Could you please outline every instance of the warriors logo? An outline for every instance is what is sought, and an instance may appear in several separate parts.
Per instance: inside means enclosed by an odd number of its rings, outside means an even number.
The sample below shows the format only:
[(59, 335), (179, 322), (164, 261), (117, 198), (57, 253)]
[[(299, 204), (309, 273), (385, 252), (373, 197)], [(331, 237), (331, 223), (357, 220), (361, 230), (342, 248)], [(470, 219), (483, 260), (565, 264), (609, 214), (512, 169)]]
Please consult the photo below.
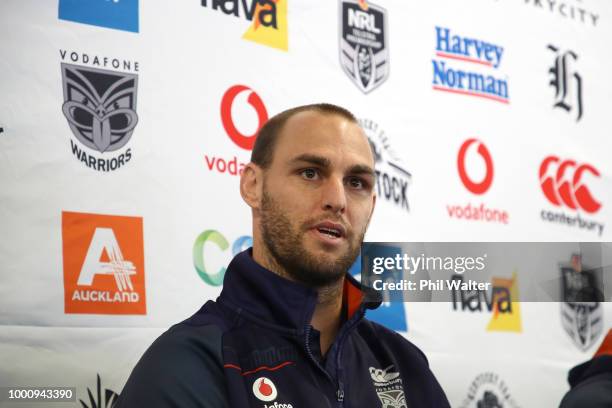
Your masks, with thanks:
[(407, 408), (407, 405), (401, 378), (399, 372), (388, 372), (393, 368), (393, 364), (385, 369), (378, 369), (373, 367), (369, 367), (369, 372), (374, 386), (383, 408)]
[[(138, 122), (136, 110), (138, 76), (136, 74), (70, 64), (62, 62), (61, 67), (62, 72), (64, 101), (62, 111), (73, 134), (80, 144), (71, 141), (73, 154), (90, 168), (100, 171), (112, 171), (119, 168), (131, 159), (131, 148), (113, 155), (109, 154), (123, 148), (129, 141)], [(83, 55), (82, 60), (91, 61), (91, 57)], [(95, 57), (94, 62), (108, 60)], [(84, 150), (82, 146), (92, 150)]]
[(340, 0), (340, 25), (341, 29), (340, 38), (340, 61), (344, 70), (362, 92), (368, 93), (379, 86), (387, 79), (389, 72), (389, 56), (385, 31), (387, 30), (386, 10), (363, 0), (359, 1), (353, 0)]
[(598, 290), (596, 270), (587, 270), (582, 267), (580, 255), (573, 255), (570, 263), (561, 265), (563, 299), (566, 301), (561, 304), (561, 316), (564, 329), (578, 348), (584, 351), (593, 345), (602, 332), (603, 326), (603, 309), (599, 302), (603, 296)]
[(98, 69), (78, 67), (67, 64), (62, 64), (62, 68), (64, 91), (64, 102), (62, 109), (73, 133), (79, 141), (88, 147), (103, 153), (107, 151), (114, 151), (124, 146), (129, 140), (138, 121), (138, 117), (135, 111), (136, 105), (136, 94), (137, 76), (132, 74), (117, 73)]

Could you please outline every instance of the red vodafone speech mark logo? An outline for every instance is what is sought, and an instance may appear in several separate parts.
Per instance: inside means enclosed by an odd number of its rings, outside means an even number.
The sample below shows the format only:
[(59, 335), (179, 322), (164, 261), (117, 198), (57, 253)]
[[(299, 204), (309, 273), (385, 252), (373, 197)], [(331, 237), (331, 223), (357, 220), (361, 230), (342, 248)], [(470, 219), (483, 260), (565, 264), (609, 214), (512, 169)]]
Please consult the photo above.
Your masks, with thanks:
[[(240, 147), (246, 150), (252, 150), (254, 145), (257, 133), (262, 126), (267, 121), (268, 117), (265, 106), (259, 95), (246, 86), (242, 85), (235, 85), (227, 90), (223, 96), (221, 103), (221, 116), (223, 127), (232, 140)], [(250, 91), (251, 93), (246, 101), (255, 109), (258, 117), (258, 125), (256, 130), (253, 134), (249, 135), (242, 134), (235, 126), (232, 116), (232, 106), (237, 95), (244, 91)]]
[[(483, 143), (476, 139), (467, 139), (462, 145), (459, 150), (457, 163), (459, 176), (462, 182), (468, 190), (475, 194), (484, 194), (489, 188), (493, 179), (493, 162), (489, 151)], [(486, 166), (486, 174), (483, 180), (479, 182), (475, 182), (470, 179), (465, 169), (465, 156), (468, 149), (473, 143), (479, 143), (477, 151), (484, 161)]]
[[(599, 170), (588, 164), (583, 164), (579, 165), (573, 160), (562, 160), (558, 157), (554, 156), (548, 156), (542, 161), (539, 171), (539, 176), (542, 190), (547, 199), (556, 206), (566, 206), (574, 210), (579, 208), (589, 213), (597, 212), (601, 207), (601, 203), (594, 198), (586, 185), (582, 184), (581, 179), (585, 172), (592, 174), (593, 176), (600, 177)], [(556, 172), (553, 171), (556, 166)]]

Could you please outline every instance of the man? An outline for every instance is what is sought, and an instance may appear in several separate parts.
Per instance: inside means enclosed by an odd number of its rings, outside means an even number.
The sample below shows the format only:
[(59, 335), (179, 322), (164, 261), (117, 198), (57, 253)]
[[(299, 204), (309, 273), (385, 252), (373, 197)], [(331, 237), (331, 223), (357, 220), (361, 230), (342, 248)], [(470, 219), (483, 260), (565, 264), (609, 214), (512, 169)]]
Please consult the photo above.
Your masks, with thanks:
[(446, 396), (430, 370), (422, 352), (398, 334), (364, 318), (365, 308), (376, 308), (381, 302), (365, 302), (364, 289), (346, 272), (356, 259), (376, 201), (374, 163), (369, 143), (353, 115), (342, 108), (327, 103), (293, 108), (270, 119), (259, 132), (250, 162), (241, 174), (240, 191), (243, 199), (253, 210), (253, 247), (235, 257), (227, 269), (222, 292), (216, 302), (209, 301), (194, 316), (174, 326), (156, 340), (138, 363), (121, 394), (117, 407), (258, 407), (263, 408), (364, 407), (368, 408), (449, 407)]
[(573, 367), (569, 372), (568, 379), (571, 388), (565, 395), (560, 404), (560, 408), (580, 408), (584, 407), (595, 408), (601, 408), (612, 407), (612, 328), (608, 333), (601, 345), (591, 360)]

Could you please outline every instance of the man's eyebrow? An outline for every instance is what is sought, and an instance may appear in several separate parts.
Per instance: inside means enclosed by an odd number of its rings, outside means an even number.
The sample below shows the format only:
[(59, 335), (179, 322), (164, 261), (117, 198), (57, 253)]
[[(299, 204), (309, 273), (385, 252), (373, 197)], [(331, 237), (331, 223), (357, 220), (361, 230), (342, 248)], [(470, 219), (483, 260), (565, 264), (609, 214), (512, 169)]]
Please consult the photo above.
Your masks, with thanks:
[(323, 167), (328, 167), (331, 165), (331, 161), (324, 157), (312, 154), (302, 154), (290, 160), (290, 164), (302, 162), (310, 163), (316, 165)]
[[(331, 161), (324, 157), (312, 154), (302, 154), (290, 160), (291, 164), (304, 162), (326, 168), (331, 166)], [(356, 164), (358, 165), (351, 166), (348, 171), (349, 174), (363, 174), (368, 175), (375, 178), (376, 175), (374, 170), (369, 166), (361, 164)]]
[(370, 176), (374, 178), (376, 177), (375, 171), (370, 167), (366, 165), (354, 165), (349, 169), (349, 173), (352, 174), (365, 174)]

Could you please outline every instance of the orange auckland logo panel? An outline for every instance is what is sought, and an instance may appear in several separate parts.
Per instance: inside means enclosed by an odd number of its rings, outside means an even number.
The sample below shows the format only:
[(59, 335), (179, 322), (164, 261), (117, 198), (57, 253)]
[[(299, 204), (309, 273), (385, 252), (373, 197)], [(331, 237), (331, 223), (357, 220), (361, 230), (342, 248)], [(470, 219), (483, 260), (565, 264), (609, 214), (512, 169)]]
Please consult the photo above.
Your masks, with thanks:
[(146, 314), (145, 278), (143, 238), (143, 223), (141, 217), (136, 217), (66, 212), (62, 212), (62, 223), (65, 313), (94, 314), (124, 314), (129, 315)]

